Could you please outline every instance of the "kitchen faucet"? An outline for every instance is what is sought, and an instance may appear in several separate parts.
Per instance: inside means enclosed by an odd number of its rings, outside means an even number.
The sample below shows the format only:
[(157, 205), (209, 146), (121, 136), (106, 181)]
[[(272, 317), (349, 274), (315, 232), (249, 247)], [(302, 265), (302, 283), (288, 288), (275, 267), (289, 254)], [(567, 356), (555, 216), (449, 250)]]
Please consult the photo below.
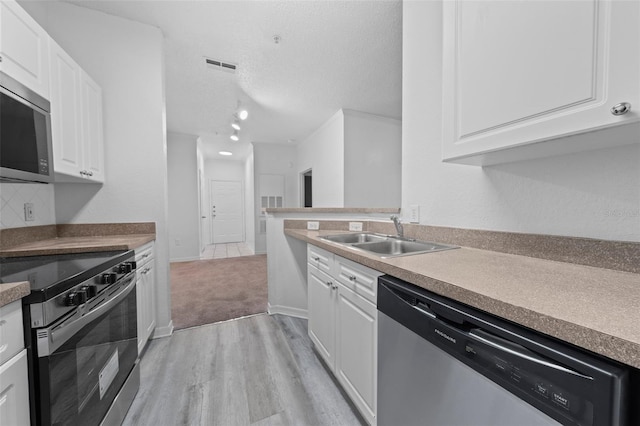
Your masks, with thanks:
[(403, 229), (400, 219), (397, 215), (392, 215), (390, 218), (394, 223), (397, 232), (397, 236), (401, 238), (405, 237), (404, 236)]

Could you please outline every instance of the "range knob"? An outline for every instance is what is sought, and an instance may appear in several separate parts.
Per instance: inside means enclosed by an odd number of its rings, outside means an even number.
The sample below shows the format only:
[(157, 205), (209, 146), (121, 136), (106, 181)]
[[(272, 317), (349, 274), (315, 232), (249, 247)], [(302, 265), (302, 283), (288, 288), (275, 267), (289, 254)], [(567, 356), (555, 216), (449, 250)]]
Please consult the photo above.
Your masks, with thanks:
[(97, 286), (95, 285), (88, 285), (80, 288), (81, 291), (85, 292), (88, 299), (95, 297), (97, 294)]
[(103, 284), (112, 284), (116, 282), (117, 278), (117, 274), (115, 273), (105, 273), (101, 275), (100, 283)]
[(77, 291), (73, 291), (67, 294), (66, 298), (65, 299), (65, 305), (68, 306), (77, 306), (87, 301), (87, 296), (86, 292), (79, 290)]
[(132, 270), (132, 265), (129, 263), (123, 263), (117, 266), (117, 272), (121, 274), (126, 274), (131, 272)]

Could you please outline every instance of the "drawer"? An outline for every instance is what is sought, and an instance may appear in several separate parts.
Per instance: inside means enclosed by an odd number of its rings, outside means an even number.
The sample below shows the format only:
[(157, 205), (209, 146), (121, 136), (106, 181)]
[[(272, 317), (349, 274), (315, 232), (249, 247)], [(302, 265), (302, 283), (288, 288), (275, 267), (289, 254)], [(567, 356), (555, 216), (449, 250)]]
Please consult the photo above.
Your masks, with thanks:
[(0, 307), (0, 365), (10, 359), (24, 349), (23, 321), (21, 299)]
[(310, 265), (314, 266), (326, 274), (333, 275), (333, 271), (334, 257), (333, 253), (329, 252), (325, 250), (310, 244), (307, 244), (307, 260)]
[(18, 354), (0, 366), (0, 425), (30, 425), (29, 402), (26, 348)]
[(371, 302), (377, 304), (377, 280), (383, 273), (346, 259), (339, 256), (335, 256), (335, 265), (336, 271), (335, 276), (340, 283)]
[(138, 268), (148, 262), (153, 260), (154, 254), (154, 242), (152, 241), (140, 247), (135, 249), (135, 259)]

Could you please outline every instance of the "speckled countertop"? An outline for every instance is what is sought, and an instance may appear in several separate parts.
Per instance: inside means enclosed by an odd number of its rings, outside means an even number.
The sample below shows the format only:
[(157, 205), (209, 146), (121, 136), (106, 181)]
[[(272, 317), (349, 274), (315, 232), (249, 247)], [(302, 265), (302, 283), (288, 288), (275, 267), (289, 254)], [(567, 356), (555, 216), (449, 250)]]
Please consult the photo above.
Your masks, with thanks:
[(29, 282), (25, 281), (24, 282), (8, 283), (0, 283), (0, 307), (1, 307), (20, 299), (30, 293), (30, 286)]
[(79, 253), (95, 251), (110, 251), (134, 249), (142, 245), (155, 239), (155, 234), (136, 234), (132, 235), (83, 236), (71, 237), (60, 237), (26, 243), (0, 250), (0, 257), (34, 256), (73, 253)]
[(310, 231), (299, 229), (285, 229), (285, 234), (307, 242), (377, 270), (474, 307), (640, 369), (640, 274), (631, 273), (498, 252), (463, 247), (458, 249), (424, 254), (384, 259), (362, 251), (320, 239), (319, 236), (339, 232), (333, 231)]

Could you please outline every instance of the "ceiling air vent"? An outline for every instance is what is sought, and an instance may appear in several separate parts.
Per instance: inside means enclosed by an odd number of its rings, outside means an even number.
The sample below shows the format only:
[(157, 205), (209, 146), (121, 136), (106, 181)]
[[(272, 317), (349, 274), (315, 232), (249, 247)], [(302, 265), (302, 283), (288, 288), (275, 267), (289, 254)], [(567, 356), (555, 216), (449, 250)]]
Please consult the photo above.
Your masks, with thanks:
[(205, 57), (205, 62), (207, 67), (221, 71), (231, 73), (236, 73), (237, 65), (231, 63)]

